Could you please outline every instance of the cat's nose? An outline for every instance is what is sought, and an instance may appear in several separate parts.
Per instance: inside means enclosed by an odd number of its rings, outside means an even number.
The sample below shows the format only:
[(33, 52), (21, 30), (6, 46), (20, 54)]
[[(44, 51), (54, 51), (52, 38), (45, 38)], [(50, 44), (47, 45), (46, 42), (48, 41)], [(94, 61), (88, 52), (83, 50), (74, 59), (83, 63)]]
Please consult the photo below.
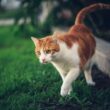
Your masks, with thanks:
[(44, 59), (43, 57), (42, 62), (45, 63), (46, 61), (45, 57)]

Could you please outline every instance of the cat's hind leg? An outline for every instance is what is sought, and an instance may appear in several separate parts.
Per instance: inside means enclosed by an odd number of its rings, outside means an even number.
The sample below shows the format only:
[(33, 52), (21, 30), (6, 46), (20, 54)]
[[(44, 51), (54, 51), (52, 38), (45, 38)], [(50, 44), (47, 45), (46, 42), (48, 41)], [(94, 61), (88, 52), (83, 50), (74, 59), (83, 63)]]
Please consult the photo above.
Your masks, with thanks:
[(93, 65), (92, 62), (89, 62), (86, 66), (84, 70), (84, 73), (87, 84), (93, 86), (95, 85), (95, 81), (94, 83), (91, 72), (92, 66)]

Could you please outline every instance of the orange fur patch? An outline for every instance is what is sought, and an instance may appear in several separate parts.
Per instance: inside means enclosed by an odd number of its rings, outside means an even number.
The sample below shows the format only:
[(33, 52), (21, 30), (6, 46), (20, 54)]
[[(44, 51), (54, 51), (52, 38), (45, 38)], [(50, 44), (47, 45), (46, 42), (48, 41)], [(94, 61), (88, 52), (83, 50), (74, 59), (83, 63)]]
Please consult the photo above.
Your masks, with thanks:
[(59, 46), (54, 40), (52, 37), (53, 36), (48, 36), (39, 40), (35, 50), (35, 52), (40, 51), (42, 49), (45, 51), (49, 50), (49, 51), (53, 52), (51, 53), (58, 52), (60, 50)]
[(93, 35), (90, 29), (85, 26), (86, 25), (80, 24), (78, 25), (74, 25), (71, 29), (70, 27), (69, 33), (72, 33), (73, 35), (78, 37), (79, 38), (77, 42), (79, 45), (79, 50), (78, 50), (80, 58), (80, 67), (83, 68), (87, 62), (93, 55), (95, 51), (96, 43)]
[(68, 32), (64, 34), (58, 34), (57, 37), (58, 39), (66, 43), (66, 45), (70, 48), (75, 44), (73, 43), (77, 43), (79, 44), (79, 48), (78, 50), (80, 58), (80, 68), (81, 68), (83, 69), (88, 60), (92, 57), (95, 51), (96, 43), (93, 35), (91, 30), (89, 28), (82, 24), (80, 24), (72, 26)]
[(65, 42), (68, 47), (71, 48), (73, 44), (74, 43), (78, 41), (78, 37), (73, 35), (74, 34), (70, 34), (66, 33), (68, 34), (63, 34), (57, 37), (58, 39), (59, 40)]

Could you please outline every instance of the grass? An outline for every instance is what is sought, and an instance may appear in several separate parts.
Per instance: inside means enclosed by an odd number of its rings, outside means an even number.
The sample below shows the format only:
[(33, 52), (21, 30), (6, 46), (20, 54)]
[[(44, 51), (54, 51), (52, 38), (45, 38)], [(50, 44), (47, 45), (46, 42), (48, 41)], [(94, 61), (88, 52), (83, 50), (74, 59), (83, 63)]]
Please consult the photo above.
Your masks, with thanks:
[[(0, 27), (0, 110), (110, 110), (110, 85), (106, 86), (104, 85), (106, 81), (97, 81), (102, 78), (100, 76), (97, 80), (95, 77), (96, 81), (100, 84), (95, 87), (93, 87), (87, 86), (83, 75), (82, 75), (74, 82), (73, 87), (73, 91), (71, 95), (66, 97), (61, 97), (59, 93), (60, 92), (61, 80), (60, 76), (59, 76), (57, 71), (55, 70), (51, 64), (44, 65), (40, 64), (37, 58), (35, 57), (34, 52), (34, 46), (31, 40), (27, 38), (27, 39), (15, 36), (15, 31), (17, 27)], [(101, 84), (104, 83), (103, 85)]]

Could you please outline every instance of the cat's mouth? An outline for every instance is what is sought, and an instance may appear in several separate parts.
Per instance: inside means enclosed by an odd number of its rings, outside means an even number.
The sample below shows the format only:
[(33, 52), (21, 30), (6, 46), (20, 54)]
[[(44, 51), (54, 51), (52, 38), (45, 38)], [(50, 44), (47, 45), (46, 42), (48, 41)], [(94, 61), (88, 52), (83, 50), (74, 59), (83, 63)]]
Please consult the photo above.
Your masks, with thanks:
[(42, 62), (42, 64), (47, 64), (49, 62)]
[(43, 61), (40, 63), (45, 64), (50, 63), (47, 61)]

